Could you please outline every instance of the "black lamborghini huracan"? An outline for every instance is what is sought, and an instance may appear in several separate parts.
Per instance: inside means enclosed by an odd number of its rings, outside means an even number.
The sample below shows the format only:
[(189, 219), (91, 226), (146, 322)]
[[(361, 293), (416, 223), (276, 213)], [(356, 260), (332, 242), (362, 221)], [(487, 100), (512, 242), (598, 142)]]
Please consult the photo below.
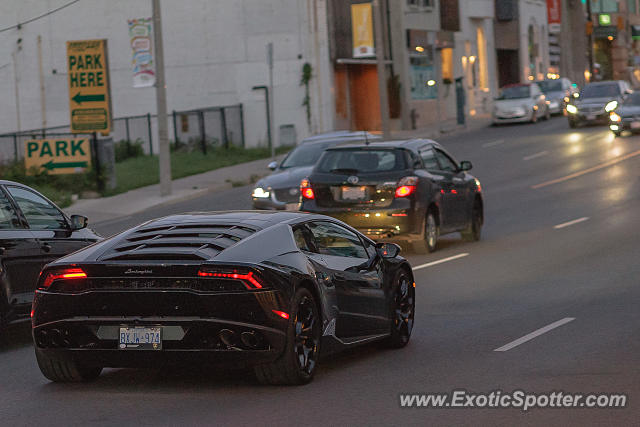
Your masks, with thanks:
[(52, 381), (81, 381), (96, 378), (104, 367), (158, 367), (166, 364), (223, 363), (253, 367), (260, 382), (271, 384), (303, 384), (312, 379), (320, 354), (379, 339), (392, 347), (403, 347), (409, 340), (413, 326), (415, 303), (415, 285), (410, 264), (398, 255), (399, 247), (393, 244), (376, 244), (346, 224), (326, 216), (292, 212), (239, 211), (182, 214), (151, 221), (51, 263), (41, 272), (32, 310), (32, 326), (37, 360), (42, 373)]

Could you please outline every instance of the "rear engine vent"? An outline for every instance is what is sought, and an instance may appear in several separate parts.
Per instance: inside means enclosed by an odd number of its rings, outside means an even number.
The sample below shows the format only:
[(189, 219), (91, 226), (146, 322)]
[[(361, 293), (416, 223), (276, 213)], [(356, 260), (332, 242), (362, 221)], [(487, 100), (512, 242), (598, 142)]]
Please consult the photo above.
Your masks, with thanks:
[(101, 260), (115, 260), (136, 261), (153, 260), (164, 261), (200, 261), (213, 258), (222, 251), (256, 232), (257, 230), (243, 225), (221, 224), (185, 224), (160, 227), (151, 225), (137, 230), (126, 238), (120, 241), (100, 257)]

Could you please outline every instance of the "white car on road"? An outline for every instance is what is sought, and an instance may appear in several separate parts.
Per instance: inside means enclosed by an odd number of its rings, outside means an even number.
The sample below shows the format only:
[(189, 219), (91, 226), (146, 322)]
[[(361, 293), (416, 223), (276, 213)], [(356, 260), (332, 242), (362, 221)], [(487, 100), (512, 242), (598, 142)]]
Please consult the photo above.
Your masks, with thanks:
[(545, 96), (542, 92), (537, 84), (532, 83), (526, 84), (515, 84), (506, 86), (501, 89), (499, 97), (495, 99), (492, 118), (494, 124), (513, 123), (530, 122), (535, 123), (541, 117), (548, 119), (550, 118), (550, 109)]

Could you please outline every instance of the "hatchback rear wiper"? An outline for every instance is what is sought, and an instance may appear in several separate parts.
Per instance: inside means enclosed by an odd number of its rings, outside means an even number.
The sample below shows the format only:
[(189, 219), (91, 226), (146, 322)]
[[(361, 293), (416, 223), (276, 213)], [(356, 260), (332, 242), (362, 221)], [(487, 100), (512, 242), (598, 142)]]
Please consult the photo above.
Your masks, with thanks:
[(332, 173), (337, 173), (352, 174), (356, 174), (360, 171), (358, 169), (348, 168), (337, 168), (329, 170)]

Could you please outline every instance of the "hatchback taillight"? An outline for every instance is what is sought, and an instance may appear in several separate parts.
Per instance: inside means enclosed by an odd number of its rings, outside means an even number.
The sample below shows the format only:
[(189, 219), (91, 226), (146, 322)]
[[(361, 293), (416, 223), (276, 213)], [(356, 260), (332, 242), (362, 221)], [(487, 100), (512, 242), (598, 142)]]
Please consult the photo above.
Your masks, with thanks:
[(401, 179), (398, 183), (395, 192), (395, 197), (400, 198), (407, 197), (413, 194), (417, 189), (417, 185), (419, 180), (418, 177), (412, 176), (408, 176)]
[(311, 200), (315, 199), (315, 195), (309, 180), (305, 178), (301, 181), (300, 188), (300, 192), (303, 198), (306, 199)]

